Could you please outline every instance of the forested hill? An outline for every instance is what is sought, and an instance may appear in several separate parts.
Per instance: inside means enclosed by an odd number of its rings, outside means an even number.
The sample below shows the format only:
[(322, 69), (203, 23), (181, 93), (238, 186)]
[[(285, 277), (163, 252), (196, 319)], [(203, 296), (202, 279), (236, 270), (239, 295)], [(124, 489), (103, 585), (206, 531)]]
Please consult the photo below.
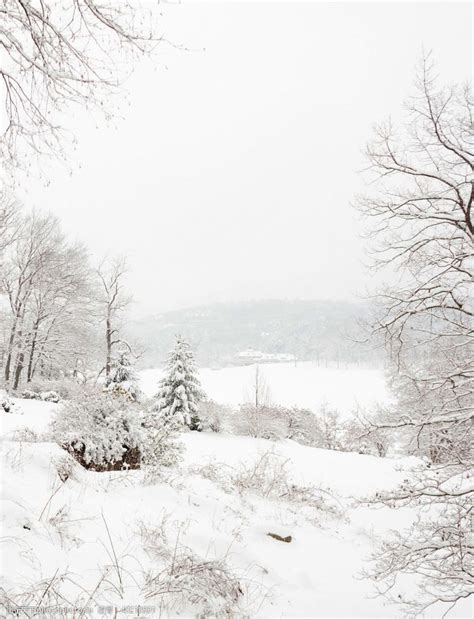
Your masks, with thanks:
[(139, 364), (148, 367), (162, 364), (173, 344), (174, 336), (179, 333), (189, 340), (195, 352), (199, 364), (203, 366), (215, 366), (234, 365), (253, 362), (248, 349), (268, 354), (267, 360), (271, 360), (271, 355), (294, 356), (298, 360), (310, 360), (322, 364), (346, 364), (379, 365), (381, 352), (355, 342), (364, 338), (361, 324), (369, 317), (369, 305), (362, 303), (319, 301), (294, 301), (272, 300), (240, 303), (216, 304), (163, 313), (132, 322), (129, 326), (129, 337), (138, 342), (144, 351)]

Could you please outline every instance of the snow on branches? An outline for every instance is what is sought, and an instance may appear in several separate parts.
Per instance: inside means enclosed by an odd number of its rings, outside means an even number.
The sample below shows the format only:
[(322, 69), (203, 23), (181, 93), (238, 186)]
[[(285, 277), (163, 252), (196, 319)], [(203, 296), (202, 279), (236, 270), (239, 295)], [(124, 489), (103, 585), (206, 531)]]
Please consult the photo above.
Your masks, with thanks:
[(198, 406), (205, 395), (202, 389), (198, 376), (193, 354), (188, 344), (181, 336), (177, 336), (175, 346), (168, 358), (165, 376), (160, 382), (155, 409), (166, 418), (172, 418), (194, 430), (201, 430), (201, 423), (198, 413)]
[(397, 283), (379, 293), (381, 311), (373, 330), (383, 335), (394, 365), (393, 389), (397, 399), (393, 418), (381, 427), (408, 433), (415, 452), (423, 456), (427, 463), (396, 492), (379, 494), (374, 501), (395, 507), (415, 506), (422, 516), (410, 531), (400, 531), (383, 543), (373, 574), (385, 594), (390, 595), (399, 576), (415, 574), (419, 593), (410, 600), (395, 599), (405, 604), (409, 613), (417, 616), (434, 604), (446, 604), (445, 614), (459, 601), (474, 593), (473, 549), (471, 527), (473, 490), (472, 425), (474, 410), (473, 322), (474, 310), (472, 299), (474, 225), (473, 215), (474, 195), (473, 101), (468, 86), (459, 85), (440, 89), (432, 76), (430, 57), (424, 59), (418, 75), (417, 91), (408, 104), (409, 116), (406, 126), (396, 131), (389, 123), (377, 128), (375, 139), (366, 150), (374, 177), (370, 195), (359, 200), (359, 208), (371, 224), (369, 235), (373, 240), (374, 266), (379, 269), (388, 265), (400, 274)]

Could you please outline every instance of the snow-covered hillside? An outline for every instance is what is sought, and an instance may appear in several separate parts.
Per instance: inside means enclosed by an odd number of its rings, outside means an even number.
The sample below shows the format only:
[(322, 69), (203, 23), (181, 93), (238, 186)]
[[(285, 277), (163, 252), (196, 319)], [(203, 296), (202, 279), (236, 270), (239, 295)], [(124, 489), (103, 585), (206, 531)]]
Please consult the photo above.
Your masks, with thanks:
[[(383, 370), (353, 368), (349, 369), (326, 368), (309, 363), (285, 363), (265, 364), (260, 366), (260, 371), (270, 389), (270, 397), (273, 403), (285, 406), (302, 406), (316, 411), (322, 403), (327, 403), (338, 410), (342, 416), (349, 416), (358, 405), (365, 408), (369, 408), (377, 403), (387, 402), (389, 395)], [(243, 403), (247, 398), (251, 389), (256, 365), (217, 369), (201, 369), (200, 374), (201, 382), (209, 398), (221, 403), (235, 405)], [(152, 396), (156, 393), (158, 382), (162, 376), (162, 369), (148, 369), (140, 372), (141, 386), (146, 395)]]
[[(84, 470), (40, 433), (46, 432), (51, 415), (62, 405), (17, 400), (13, 413), (1, 414), (2, 502), (2, 586), (12, 603), (27, 605), (44, 593), (47, 603), (126, 606), (139, 604), (154, 608), (155, 616), (185, 615), (223, 613), (233, 594), (240, 613), (254, 617), (305, 616), (385, 617), (397, 615), (397, 609), (387, 605), (382, 598), (373, 598), (373, 583), (360, 575), (376, 539), (386, 534), (387, 529), (409, 523), (411, 515), (384, 510), (370, 511), (355, 501), (369, 493), (398, 484), (415, 459), (394, 460), (308, 448), (289, 441), (275, 443), (251, 438), (191, 432), (181, 435), (184, 451), (182, 465), (164, 472), (163, 477), (145, 485), (141, 471), (98, 473)], [(275, 539), (267, 533), (291, 537), (290, 544)]]

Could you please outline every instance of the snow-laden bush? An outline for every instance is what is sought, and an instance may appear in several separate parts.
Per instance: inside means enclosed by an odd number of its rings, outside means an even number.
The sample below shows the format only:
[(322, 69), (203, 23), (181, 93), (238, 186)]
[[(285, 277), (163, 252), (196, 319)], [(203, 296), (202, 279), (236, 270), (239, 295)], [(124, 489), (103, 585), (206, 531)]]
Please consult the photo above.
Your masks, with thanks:
[(21, 392), (21, 397), (24, 399), (29, 399), (40, 400), (48, 402), (58, 403), (61, 399), (61, 397), (56, 390), (40, 391), (36, 391), (30, 388), (31, 389), (26, 389)]
[(77, 467), (76, 461), (68, 454), (64, 454), (62, 457), (56, 458), (53, 462), (54, 468), (55, 468), (59, 478), (64, 483), (69, 479), (74, 476), (75, 471), (75, 467)]
[(131, 409), (119, 400), (108, 395), (97, 395), (87, 394), (81, 400), (69, 402), (64, 405), (53, 420), (51, 428), (54, 440), (71, 454), (86, 468), (97, 470), (119, 470), (123, 468), (140, 468), (140, 445), (143, 440), (143, 432), (138, 411)]
[(145, 466), (170, 466), (176, 462), (179, 456), (179, 446), (174, 439), (176, 431), (175, 427), (161, 418), (155, 413), (142, 411), (136, 406), (125, 399), (113, 397), (110, 393), (85, 393), (81, 399), (65, 403), (56, 415), (51, 425), (52, 438), (86, 468), (101, 471), (108, 470), (135, 469)]
[(338, 411), (329, 407), (327, 404), (322, 404), (315, 415), (315, 421), (313, 442), (313, 446), (325, 449), (344, 451), (344, 424), (341, 420)]
[(314, 487), (301, 485), (295, 482), (289, 469), (290, 460), (274, 449), (270, 449), (261, 454), (255, 461), (249, 464), (241, 464), (231, 475), (232, 484), (240, 493), (252, 492), (265, 498), (282, 499), (290, 502), (305, 503), (319, 509), (328, 509), (332, 511), (335, 507), (333, 498), (329, 503), (323, 495), (332, 497), (327, 491)]
[(28, 399), (41, 400), (41, 397), (39, 392), (34, 391), (31, 389), (26, 389), (21, 392), (21, 397), (24, 399)]
[(138, 385), (138, 376), (135, 370), (130, 354), (126, 350), (121, 350), (113, 360), (110, 375), (105, 381), (104, 390), (118, 396), (128, 398), (131, 402), (136, 402), (142, 399), (142, 394)]
[(312, 486), (300, 485), (294, 478), (290, 469), (290, 460), (273, 448), (262, 453), (252, 462), (243, 462), (237, 468), (220, 462), (212, 461), (200, 466), (195, 466), (188, 469), (191, 474), (198, 475), (219, 485), (225, 493), (243, 495), (252, 494), (258, 497), (271, 500), (284, 501), (297, 506), (301, 513), (311, 520), (319, 521), (318, 516), (323, 513), (332, 517), (343, 517), (343, 513), (338, 502), (329, 490)]
[(22, 397), (28, 397), (23, 394), (28, 393), (30, 398), (40, 399), (38, 397), (41, 393), (50, 392), (56, 392), (60, 399), (72, 399), (80, 396), (85, 386), (72, 378), (65, 377), (54, 379), (48, 379), (40, 377), (34, 378), (29, 382), (28, 382), (24, 391), (22, 392)]
[(242, 435), (273, 440), (291, 439), (305, 445), (314, 445), (317, 434), (317, 422), (314, 413), (308, 410), (295, 407), (286, 407), (274, 405), (268, 405), (256, 407), (250, 404), (244, 404), (232, 415), (230, 425), (232, 433)]
[[(165, 608), (168, 614), (173, 616), (183, 614), (188, 615), (191, 608), (194, 616), (203, 617), (224, 617), (243, 616), (239, 610), (239, 602), (244, 593), (240, 581), (233, 573), (224, 559), (217, 559), (211, 560), (200, 557), (191, 548), (178, 544), (170, 549), (161, 545), (156, 558), (165, 565), (160, 569), (147, 574), (144, 590), (145, 600), (159, 600), (160, 608)], [(143, 537), (145, 547), (151, 555), (155, 554), (155, 542), (150, 547), (147, 542), (154, 537), (149, 533)]]
[(40, 395), (41, 400), (48, 402), (58, 403), (61, 399), (59, 395), (56, 391), (50, 390), (52, 391), (41, 392)]
[(345, 427), (337, 412), (323, 405), (317, 413), (304, 408), (269, 405), (256, 406), (252, 404), (245, 404), (234, 410), (211, 401), (207, 401), (201, 404), (200, 412), (204, 428), (216, 432), (226, 432), (234, 434), (276, 441), (290, 439), (301, 444), (320, 448), (344, 450), (344, 443)]
[(382, 457), (386, 456), (390, 445), (396, 437), (395, 433), (376, 426), (377, 420), (372, 420), (372, 425), (365, 423), (356, 416), (346, 422), (343, 427), (343, 433), (342, 444), (345, 451), (355, 452), (360, 454), (371, 455)]
[(213, 400), (205, 400), (200, 403), (199, 412), (203, 430), (218, 433), (233, 433), (233, 427), (235, 411), (229, 407), (216, 402)]
[(317, 411), (313, 412), (309, 410), (295, 407), (290, 408), (278, 406), (264, 406), (257, 408), (250, 405), (242, 406), (232, 417), (232, 429), (233, 433), (272, 440), (290, 439), (301, 444), (322, 449), (346, 451), (383, 457), (387, 455), (391, 439), (389, 432), (376, 426), (381, 414), (380, 411), (370, 417), (370, 421), (363, 421), (362, 411), (357, 411), (357, 415), (347, 420), (341, 418), (337, 410), (330, 408), (327, 404), (323, 404)]
[(5, 412), (9, 413), (12, 409), (12, 404), (7, 394), (2, 390), (0, 390), (0, 409)]
[(303, 445), (324, 449), (346, 451), (383, 457), (387, 454), (391, 439), (388, 431), (378, 428), (376, 424), (381, 415), (380, 411), (370, 417), (371, 422), (362, 420), (364, 411), (355, 411), (353, 417), (347, 420), (341, 418), (338, 411), (324, 404), (315, 412), (304, 408), (269, 405), (256, 406), (252, 404), (243, 404), (237, 410), (210, 400), (206, 400), (200, 404), (200, 414), (204, 430), (261, 438), (274, 441), (290, 439)]
[(36, 431), (28, 427), (24, 426), (25, 427), (20, 427), (15, 430), (11, 435), (11, 440), (15, 442), (24, 443), (35, 443), (40, 442), (40, 437)]
[(277, 440), (285, 438), (286, 428), (286, 424), (279, 414), (277, 408), (266, 406), (256, 407), (249, 404), (245, 404), (240, 407), (234, 418), (234, 430), (236, 434), (272, 440)]
[(154, 411), (145, 411), (140, 414), (140, 421), (142, 432), (142, 440), (140, 446), (142, 463), (148, 467), (147, 481), (152, 481), (156, 476), (157, 469), (161, 467), (170, 467), (176, 464), (180, 460), (183, 447), (176, 439), (177, 434), (182, 427), (175, 421), (170, 420), (160, 416)]

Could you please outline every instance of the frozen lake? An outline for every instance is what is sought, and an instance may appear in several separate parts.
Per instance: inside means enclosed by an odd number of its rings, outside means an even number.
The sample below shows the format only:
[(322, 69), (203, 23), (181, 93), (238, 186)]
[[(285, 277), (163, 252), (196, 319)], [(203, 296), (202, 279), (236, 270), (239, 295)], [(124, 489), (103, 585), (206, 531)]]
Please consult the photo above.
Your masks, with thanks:
[[(269, 390), (272, 403), (287, 406), (298, 406), (316, 410), (325, 402), (337, 409), (343, 415), (349, 415), (358, 405), (367, 409), (378, 403), (388, 402), (389, 396), (384, 371), (376, 369), (364, 369), (356, 368), (342, 369), (321, 367), (309, 362), (296, 364), (290, 363), (260, 364), (260, 376), (264, 378)], [(204, 368), (200, 370), (199, 374), (203, 387), (209, 398), (221, 403), (238, 405), (248, 400), (255, 374), (255, 365), (217, 369)], [(159, 381), (163, 375), (163, 370), (155, 368), (140, 371), (141, 388), (149, 397), (156, 393)]]

